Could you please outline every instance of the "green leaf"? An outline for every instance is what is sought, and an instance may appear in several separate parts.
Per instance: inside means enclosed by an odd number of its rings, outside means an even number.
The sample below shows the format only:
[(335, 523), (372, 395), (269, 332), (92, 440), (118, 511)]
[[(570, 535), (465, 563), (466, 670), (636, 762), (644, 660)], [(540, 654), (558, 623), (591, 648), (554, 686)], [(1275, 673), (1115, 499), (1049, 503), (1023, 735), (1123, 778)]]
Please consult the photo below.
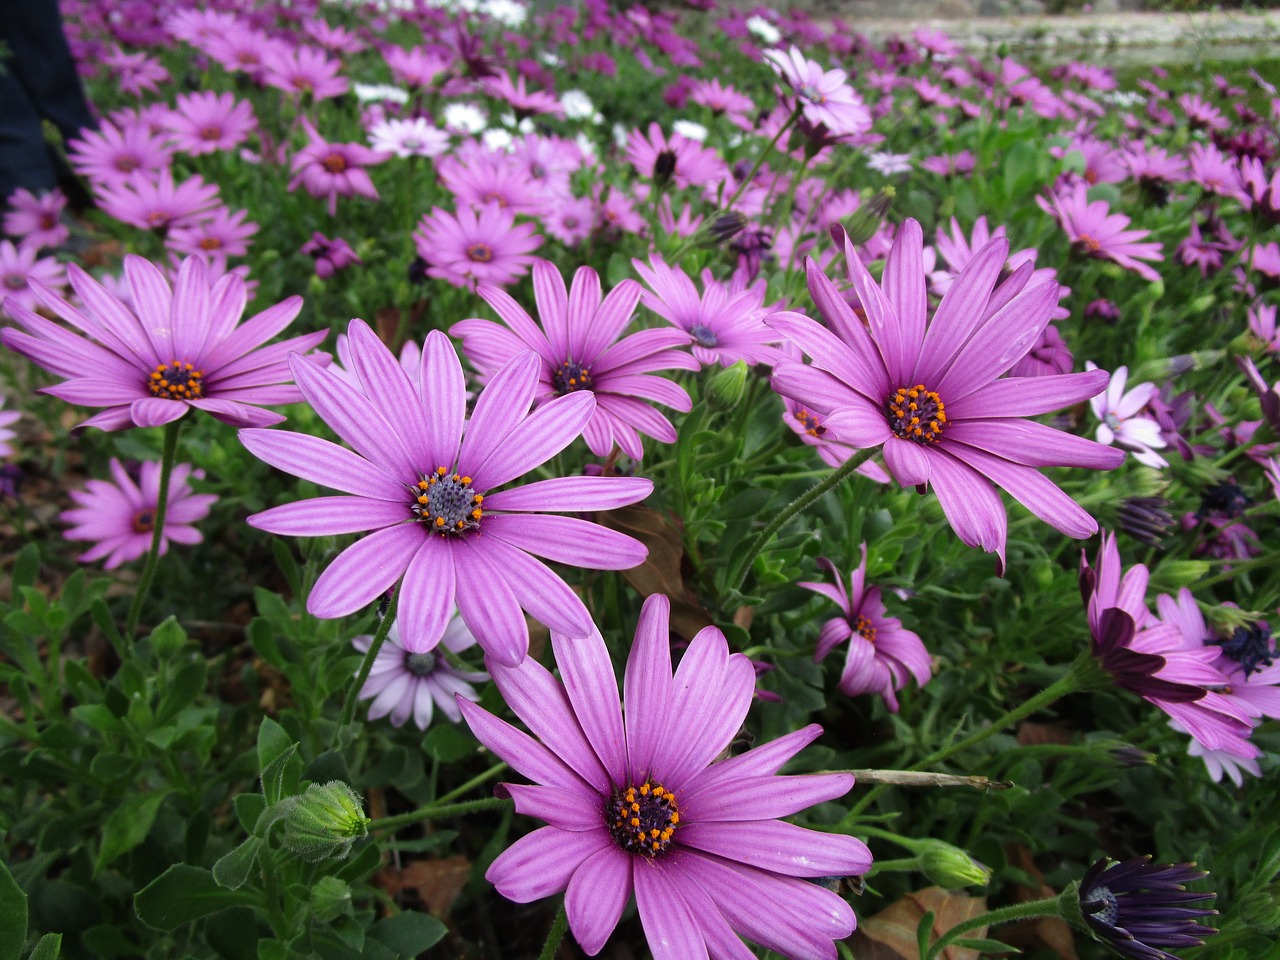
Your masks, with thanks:
[(34, 585), (39, 570), (40, 558), (39, 550), (36, 543), (30, 541), (17, 555), (11, 576), (12, 587), (18, 589)]
[(250, 891), (233, 891), (218, 886), (209, 870), (185, 864), (175, 864), (136, 894), (134, 900), (135, 911), (142, 922), (153, 929), (170, 932), (185, 923), (204, 917), (231, 906), (255, 904), (257, 899)]
[(109, 817), (103, 829), (101, 843), (95, 863), (95, 873), (141, 843), (150, 831), (160, 806), (168, 794), (168, 790), (157, 790), (126, 799)]
[(287, 777), (289, 763), (294, 757), (299, 745), (293, 742), (269, 763), (262, 773), (262, 786), (263, 794), (268, 805), (275, 804), (285, 796), (287, 786), (293, 786), (287, 793), (291, 794), (297, 791), (297, 776), (295, 771), (293, 777)]
[(157, 709), (156, 717), (157, 723), (164, 724), (178, 714), (182, 709), (191, 704), (204, 689), (207, 675), (207, 663), (202, 658), (193, 660), (185, 664), (178, 670)]
[(205, 938), (218, 955), (228, 960), (254, 960), (258, 955), (259, 932), (257, 920), (252, 910), (246, 907), (233, 907), (207, 919), (204, 924)]
[(474, 738), (452, 725), (440, 725), (432, 728), (423, 740), (422, 745), (426, 753), (434, 759), (443, 763), (452, 763), (472, 754), (478, 748), (478, 743)]
[(42, 936), (29, 956), (27, 960), (56, 960), (60, 954), (62, 933), (49, 933)]
[(28, 920), (27, 896), (14, 879), (4, 863), (0, 860), (0, 960), (19, 960), (25, 940)]
[(253, 832), (260, 816), (266, 807), (266, 801), (260, 793), (243, 793), (235, 796), (233, 802), (237, 817), (242, 828), (249, 833)]
[(917, 925), (917, 941), (919, 956), (923, 957), (927, 956), (933, 927), (936, 917), (934, 911), (926, 911)]
[(212, 874), (215, 881), (219, 886), (233, 890), (242, 886), (248, 879), (262, 845), (262, 841), (257, 836), (250, 836), (237, 847), (219, 859), (212, 868)]
[(406, 958), (414, 958), (440, 940), (444, 935), (447, 929), (443, 923), (428, 914), (410, 911), (406, 911), (380, 921), (371, 928), (369, 936)]
[(95, 623), (108, 639), (115, 650), (119, 652), (124, 650), (124, 645), (118, 629), (108, 607), (102, 599), (95, 599), (90, 607), (90, 614)]
[(954, 946), (973, 950), (983, 953), (1008, 953), (1019, 954), (1023, 951), (997, 940), (986, 938), (974, 938), (972, 939), (959, 939), (953, 942)]
[(269, 717), (264, 717), (259, 730), (257, 748), (259, 771), (264, 772), (269, 765), (294, 742), (282, 726)]

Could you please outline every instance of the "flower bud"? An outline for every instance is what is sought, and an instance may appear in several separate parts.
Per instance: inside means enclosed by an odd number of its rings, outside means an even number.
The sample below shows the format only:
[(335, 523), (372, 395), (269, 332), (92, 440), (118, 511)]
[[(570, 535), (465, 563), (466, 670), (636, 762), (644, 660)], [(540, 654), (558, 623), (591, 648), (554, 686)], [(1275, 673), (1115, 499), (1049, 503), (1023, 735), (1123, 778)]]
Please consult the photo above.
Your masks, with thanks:
[(740, 233), (746, 228), (748, 221), (745, 215), (737, 211), (725, 210), (716, 213), (703, 223), (693, 236), (692, 242), (695, 247), (706, 249), (713, 249), (725, 243)]
[(926, 875), (931, 882), (945, 889), (956, 889), (967, 886), (986, 886), (991, 876), (991, 870), (974, 859), (962, 849), (940, 840), (926, 838), (915, 847), (921, 871)]
[(880, 227), (896, 195), (895, 187), (887, 186), (881, 189), (869, 200), (863, 203), (850, 217), (845, 228), (849, 241), (856, 247), (869, 241)]
[(286, 846), (302, 859), (314, 862), (330, 858), (341, 859), (346, 857), (355, 840), (366, 835), (371, 820), (364, 816), (361, 800), (347, 784), (337, 780), (322, 784), (311, 784), (300, 797), (295, 799), (283, 825), (283, 839)]
[(707, 403), (713, 410), (729, 410), (736, 406), (741, 400), (744, 394), (748, 367), (744, 360), (739, 360), (732, 365), (721, 370), (711, 377), (707, 387)]

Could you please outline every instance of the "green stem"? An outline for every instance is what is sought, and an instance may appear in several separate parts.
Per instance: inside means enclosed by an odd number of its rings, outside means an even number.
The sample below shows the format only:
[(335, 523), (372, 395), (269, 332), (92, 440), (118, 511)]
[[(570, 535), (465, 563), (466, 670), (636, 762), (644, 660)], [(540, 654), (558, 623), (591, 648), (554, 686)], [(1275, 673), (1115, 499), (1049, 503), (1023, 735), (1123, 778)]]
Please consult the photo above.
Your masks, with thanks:
[(735, 193), (728, 202), (724, 204), (724, 209), (731, 210), (735, 204), (753, 180), (766, 158), (772, 151), (784, 134), (788, 132), (800, 116), (802, 108), (798, 104), (791, 116), (778, 131), (756, 159), (754, 165), (740, 183)]
[(399, 591), (397, 590), (393, 595), (385, 615), (378, 627), (363, 661), (355, 682), (348, 690), (339, 726), (340, 731), (344, 730), (352, 723), (359, 692), (366, 682), (376, 658), (388, 635), (390, 628), (394, 621), (398, 605)]
[(508, 769), (508, 765), (504, 762), (500, 762), (482, 773), (474, 777), (455, 789), (436, 799), (436, 804), (443, 804), (465, 794), (475, 787)]
[(565, 906), (562, 902), (539, 957), (539, 960), (554, 960), (567, 928), (567, 916)]
[(157, 501), (154, 514), (152, 539), (146, 562), (128, 612), (123, 640), (127, 644), (131, 644), (134, 638), (143, 607), (155, 577), (163, 537), (165, 520), (168, 505), (170, 480), (175, 460), (179, 435), (184, 417), (167, 423), (165, 427)]
[[(1085, 689), (1090, 685), (1089, 678), (1096, 670), (1091, 651), (1084, 651), (1070, 666), (1065, 674), (1053, 683), (1015, 708), (969, 736), (937, 750), (907, 769), (913, 771), (931, 767), (949, 757), (967, 750), (1048, 706), (1065, 695)], [(854, 819), (886, 788), (886, 784), (879, 784), (862, 797), (851, 809), (844, 819), (847, 824)]]
[(389, 831), (418, 822), (443, 819), (483, 810), (500, 809), (512, 805), (512, 800), (498, 798), (483, 798), (454, 804), (433, 804), (408, 813), (379, 819), (369, 827), (374, 831)]
[(867, 876), (873, 876), (885, 872), (914, 872), (920, 869), (920, 861), (918, 857), (905, 858), (891, 860), (879, 859), (875, 860)]
[(922, 960), (933, 960), (947, 947), (967, 933), (985, 927), (989, 927), (1017, 920), (1045, 916), (1063, 916), (1058, 896), (1004, 907), (971, 918), (948, 930), (930, 945)]
[(755, 560), (781, 528), (794, 517), (805, 510), (852, 473), (875, 453), (880, 447), (870, 447), (853, 453), (848, 460), (779, 512), (757, 537), (738, 566), (737, 571), (729, 583), (730, 592), (740, 592), (748, 574)]

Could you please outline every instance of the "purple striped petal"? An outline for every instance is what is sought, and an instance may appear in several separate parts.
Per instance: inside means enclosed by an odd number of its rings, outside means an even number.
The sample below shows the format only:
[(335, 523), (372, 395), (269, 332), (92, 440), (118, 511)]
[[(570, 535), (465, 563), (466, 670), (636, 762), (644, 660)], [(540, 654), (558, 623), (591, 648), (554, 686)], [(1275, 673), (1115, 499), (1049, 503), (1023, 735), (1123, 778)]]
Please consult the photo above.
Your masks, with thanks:
[(707, 960), (708, 952), (697, 920), (668, 877), (673, 868), (664, 869), (639, 869), (633, 871), (634, 887), (640, 917), (653, 960)]
[(551, 633), (553, 651), (571, 707), (593, 749), (615, 785), (627, 784), (628, 772), (625, 736), (616, 679), (609, 653), (598, 630), (594, 630), (585, 638), (567, 640), (556, 632)]
[(817, 641), (814, 657), (815, 662), (822, 660), (838, 645), (852, 636), (853, 631), (848, 621), (842, 618), (835, 618), (826, 622), (821, 629)]
[[(458, 697), (456, 702), (473, 734), (491, 751), (521, 775), (538, 783), (563, 789), (566, 799), (577, 797), (590, 797), (592, 802), (577, 811), (584, 823), (602, 817), (602, 798), (565, 764), (563, 760), (528, 734), (494, 716), (466, 698)], [(599, 833), (607, 837), (607, 832), (602, 829)], [(500, 783), (495, 793), (505, 786)]]
[(314, 584), (307, 602), (307, 611), (318, 618), (330, 619), (348, 615), (361, 609), (387, 591), (405, 571), (415, 553), (423, 544), (424, 534), (414, 523), (385, 528), (366, 536), (340, 553), (327, 567)]
[[(356, 318), (350, 321), (347, 340), (353, 371), (358, 378), (364, 395), (381, 411), (399, 411), (396, 425), (410, 454), (421, 458), (419, 469), (426, 470), (442, 464), (452, 468), (454, 458), (443, 459), (426, 426), (426, 419), (440, 408), (447, 408), (448, 380), (432, 380), (440, 394), (431, 396), (432, 403), (425, 404), (425, 416), (418, 416), (423, 406), (403, 367), (364, 320)], [(428, 342), (428, 358), (432, 354)]]
[(931, 386), (945, 401), (949, 398), (960, 399), (978, 390), (1006, 371), (1032, 348), (1051, 319), (1051, 314), (1058, 301), (1058, 285), (1054, 282), (1039, 284), (1025, 291), (986, 321), (957, 354), (955, 359), (937, 383)]
[(485, 496), (484, 509), (513, 512), (563, 511), (584, 512), (611, 509), (636, 503), (648, 497), (653, 489), (652, 481), (646, 478), (600, 477), (571, 476), (539, 481)]
[(829, 414), (833, 409), (867, 400), (863, 395), (855, 391), (827, 371), (789, 360), (783, 360), (774, 366), (771, 378), (771, 388), (779, 395), (790, 398), (805, 407), (824, 416)]
[(624, 674), (624, 707), (628, 757), (632, 775), (641, 775), (650, 770), (667, 726), (668, 709), (672, 696), (672, 675), (669, 626), (670, 600), (664, 595), (654, 594), (645, 599)]
[(289, 431), (246, 429), (238, 433), (239, 440), (251, 453), (271, 466), (303, 479), (347, 493), (369, 498), (395, 502), (402, 506), (405, 518), (411, 516), (410, 507), (412, 497), (407, 486), (388, 477), (381, 469), (352, 451), (324, 439)]
[(603, 823), (602, 798), (579, 780), (574, 786), (555, 785), (551, 786), (502, 783), (494, 791), (512, 798), (517, 813), (538, 818), (555, 827), (572, 832), (599, 831), (604, 829)]
[[(226, 397), (208, 397), (187, 401), (189, 405), (208, 413), (214, 418), (238, 429), (269, 427), (282, 422), (286, 419), (283, 415)], [(242, 394), (252, 396), (259, 391), (246, 389)]]
[(466, 415), (466, 384), (461, 365), (454, 348), (446, 335), (438, 331), (431, 331), (425, 340), (419, 371), (418, 393), (421, 399), (419, 404), (408, 408), (405, 414), (413, 416), (422, 411), (426, 445), (419, 453), (428, 459), (422, 470), (442, 466), (451, 469), (459, 455), (459, 444)]
[(1061, 532), (1076, 539), (1085, 539), (1098, 531), (1097, 521), (1050, 480), (1033, 468), (1013, 463), (1003, 458), (958, 443), (948, 444), (948, 449), (955, 457), (968, 464), (1010, 494), (1036, 516)]
[(535, 260), (532, 270), (532, 276), (535, 298), (542, 326), (551, 347), (553, 357), (557, 361), (569, 358), (572, 349), (567, 330), (568, 295), (563, 279), (557, 267), (548, 261)]
[(644, 561), (648, 553), (647, 548), (638, 540), (595, 523), (571, 517), (535, 514), (504, 514), (484, 518), (485, 532), (534, 555), (578, 567), (619, 570), (634, 568)]
[(951, 440), (984, 450), (1014, 462), (1030, 466), (1064, 466), (1113, 469), (1121, 465), (1125, 457), (1124, 451), (1058, 430), (1034, 421), (1011, 418), (954, 422), (947, 425), (943, 447)]
[[(637, 306), (642, 289), (637, 282), (628, 278), (621, 281), (606, 295), (595, 310), (594, 318), (585, 337), (580, 341), (585, 362), (592, 364), (615, 342), (630, 322)], [(668, 342), (674, 343), (687, 342), (677, 336)]]
[(567, 887), (573, 874), (582, 862), (611, 842), (606, 832), (573, 834), (548, 825), (524, 837), (501, 853), (485, 873), (486, 879), (506, 898), (518, 903), (528, 903), (559, 893)]
[[(481, 284), (476, 291), (496, 312), (509, 329), (502, 332), (522, 346), (516, 346), (516, 351), (533, 350), (550, 364), (556, 363), (556, 357), (546, 336), (525, 310), (503, 290), (489, 285)], [(465, 320), (451, 328), (450, 332), (453, 337), (468, 337), (475, 328), (462, 329), (463, 325), (489, 321)], [(490, 324), (500, 329), (498, 325)]]
[[(502, 367), (490, 380), (476, 400), (458, 455), (458, 467), (460, 472), (475, 478), (479, 467), (502, 447), (514, 426), (524, 421), (537, 391), (540, 361), (532, 351), (524, 351)], [(478, 489), (488, 489), (478, 483)]]
[(718, 821), (723, 822), (786, 818), (815, 805), (844, 795), (853, 787), (853, 776), (846, 774), (821, 775), (740, 777), (731, 782), (685, 789), (679, 798), (682, 822)]
[(913, 372), (926, 327), (927, 311), (927, 298), (923, 265), (923, 238), (920, 226), (916, 220), (908, 218), (900, 226), (885, 263), (882, 278), (882, 285), (886, 298), (893, 304), (898, 322), (887, 331), (892, 338), (887, 347), (887, 361), (891, 381), (905, 383), (908, 376)]
[(717, 960), (755, 960), (756, 954), (746, 946), (730, 926), (713, 899), (697, 881), (678, 870), (672, 870), (667, 874), (670, 884), (685, 902), (693, 916), (697, 918), (699, 930), (707, 946), (709, 955)]
[(948, 522), (963, 542), (998, 554), (998, 573), (1004, 575), (1007, 517), (999, 497), (989, 481), (965, 464), (938, 450), (938, 455), (931, 458), (931, 482)]
[(450, 544), (458, 585), (456, 601), (464, 622), (488, 655), (508, 666), (517, 665), (527, 657), (529, 641), (528, 627), (516, 595), (509, 583), (510, 570), (502, 571), (489, 562), (483, 549), (470, 543), (469, 538)]
[(910, 440), (894, 438), (885, 443), (882, 452), (888, 471), (901, 486), (918, 486), (929, 482), (931, 475), (931, 465), (933, 458), (925, 450), (922, 445)]
[(300, 296), (294, 295), (262, 311), (233, 329), (219, 342), (215, 342), (203, 360), (206, 377), (212, 376), (228, 365), (249, 353), (277, 335), (295, 319), (302, 308), (303, 300)]
[(871, 867), (872, 857), (864, 842), (850, 836), (822, 833), (781, 821), (770, 820), (727, 823), (709, 822), (686, 822), (682, 819), (677, 836), (681, 844), (765, 870), (793, 877), (816, 877), (861, 875)]
[(402, 646), (413, 653), (427, 652), (439, 644), (455, 607), (455, 551), (442, 538), (426, 534), (419, 523), (410, 523), (406, 527), (420, 539), (421, 545), (409, 563), (400, 587), (400, 599), (397, 616)]
[(587, 955), (596, 956), (613, 932), (632, 893), (632, 857), (610, 842), (587, 858), (578, 866), (568, 884), (565, 897), (566, 914), (575, 940)]
[(152, 397), (132, 401), (130, 405), (130, 415), (134, 423), (140, 427), (159, 426), (181, 418), (189, 409), (188, 404), (183, 401)]
[(822, 727), (816, 723), (805, 727), (708, 767), (691, 782), (689, 789), (705, 790), (720, 784), (728, 784), (739, 778), (745, 778), (769, 776), (776, 773), (792, 758), (821, 735)]
[(885, 382), (884, 374), (849, 346), (815, 321), (801, 314), (790, 312), (773, 313), (764, 319), (767, 325), (785, 336), (799, 347), (812, 359), (813, 365), (832, 374), (850, 388), (873, 401), (883, 402), (888, 390), (880, 388)]
[(521, 476), (544, 463), (579, 437), (595, 410), (595, 396), (588, 392), (577, 392), (554, 399), (539, 407), (525, 419), (515, 424), (509, 431), (498, 448), (470, 472), (477, 489), (486, 490), (499, 486)]
[(806, 258), (807, 285), (816, 306), (827, 324), (845, 344), (849, 347), (866, 369), (868, 377), (867, 382), (873, 394), (883, 395), (889, 391), (890, 383), (881, 353), (867, 331), (866, 326), (835, 286), (810, 258)]
[(852, 403), (835, 408), (822, 419), (821, 423), (829, 435), (828, 439), (859, 449), (873, 448), (882, 444), (893, 446), (893, 435), (888, 426), (883, 408), (858, 395)]
[(591, 618), (582, 601), (572, 589), (546, 565), (522, 550), (495, 538), (488, 538), (482, 543), (485, 557), (497, 571), (501, 571), (515, 593), (520, 605), (541, 623), (572, 638), (586, 637), (592, 628)]
[(929, 389), (938, 389), (934, 385), (950, 367), (953, 359), (985, 318), (985, 310), (996, 282), (1008, 256), (1008, 241), (1002, 237), (995, 237), (979, 250), (955, 279), (940, 303), (925, 335), (914, 375), (911, 379), (915, 382), (924, 382)]
[(1007, 418), (1037, 416), (1096, 397), (1107, 388), (1109, 376), (1105, 370), (1093, 370), (1085, 372), (1038, 377), (1002, 378), (994, 381), (965, 397), (946, 401), (949, 415), (953, 421), (983, 418)]
[(280, 535), (305, 536), (322, 536), (358, 533), (389, 526), (406, 521), (406, 512), (402, 505), (357, 496), (315, 498), (284, 504), (253, 515), (250, 525)]

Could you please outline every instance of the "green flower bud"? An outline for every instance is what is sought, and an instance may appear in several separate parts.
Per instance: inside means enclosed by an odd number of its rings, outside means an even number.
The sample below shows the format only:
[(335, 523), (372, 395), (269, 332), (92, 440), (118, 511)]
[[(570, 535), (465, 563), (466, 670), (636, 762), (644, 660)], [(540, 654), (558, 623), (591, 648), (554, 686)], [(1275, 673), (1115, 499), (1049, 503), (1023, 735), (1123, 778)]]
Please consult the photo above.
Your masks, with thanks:
[(855, 246), (867, 243), (880, 227), (896, 195), (895, 187), (887, 186), (877, 192), (870, 200), (863, 202), (851, 216), (845, 226), (846, 233), (851, 243)]
[(294, 800), (283, 824), (283, 840), (287, 848), (303, 859), (313, 862), (332, 858), (341, 859), (347, 856), (355, 840), (366, 835), (371, 820), (364, 816), (361, 800), (347, 784), (337, 780), (322, 784), (313, 784), (299, 797)]
[(717, 212), (704, 222), (693, 235), (692, 244), (696, 247), (704, 249), (713, 249), (720, 246), (744, 230), (748, 222), (746, 216), (737, 211), (727, 210)]
[(1151, 581), (1156, 590), (1170, 592), (1175, 591), (1185, 586), (1189, 587), (1208, 575), (1210, 568), (1209, 562), (1194, 560), (1164, 560), (1152, 573)]
[(707, 387), (707, 403), (713, 410), (729, 410), (736, 406), (742, 399), (749, 369), (745, 361), (740, 360), (730, 366), (721, 370), (711, 377)]
[(992, 871), (974, 859), (961, 849), (943, 841), (932, 839), (924, 839), (915, 848), (921, 870), (931, 882), (945, 889), (956, 889), (967, 886), (986, 886), (990, 878)]

